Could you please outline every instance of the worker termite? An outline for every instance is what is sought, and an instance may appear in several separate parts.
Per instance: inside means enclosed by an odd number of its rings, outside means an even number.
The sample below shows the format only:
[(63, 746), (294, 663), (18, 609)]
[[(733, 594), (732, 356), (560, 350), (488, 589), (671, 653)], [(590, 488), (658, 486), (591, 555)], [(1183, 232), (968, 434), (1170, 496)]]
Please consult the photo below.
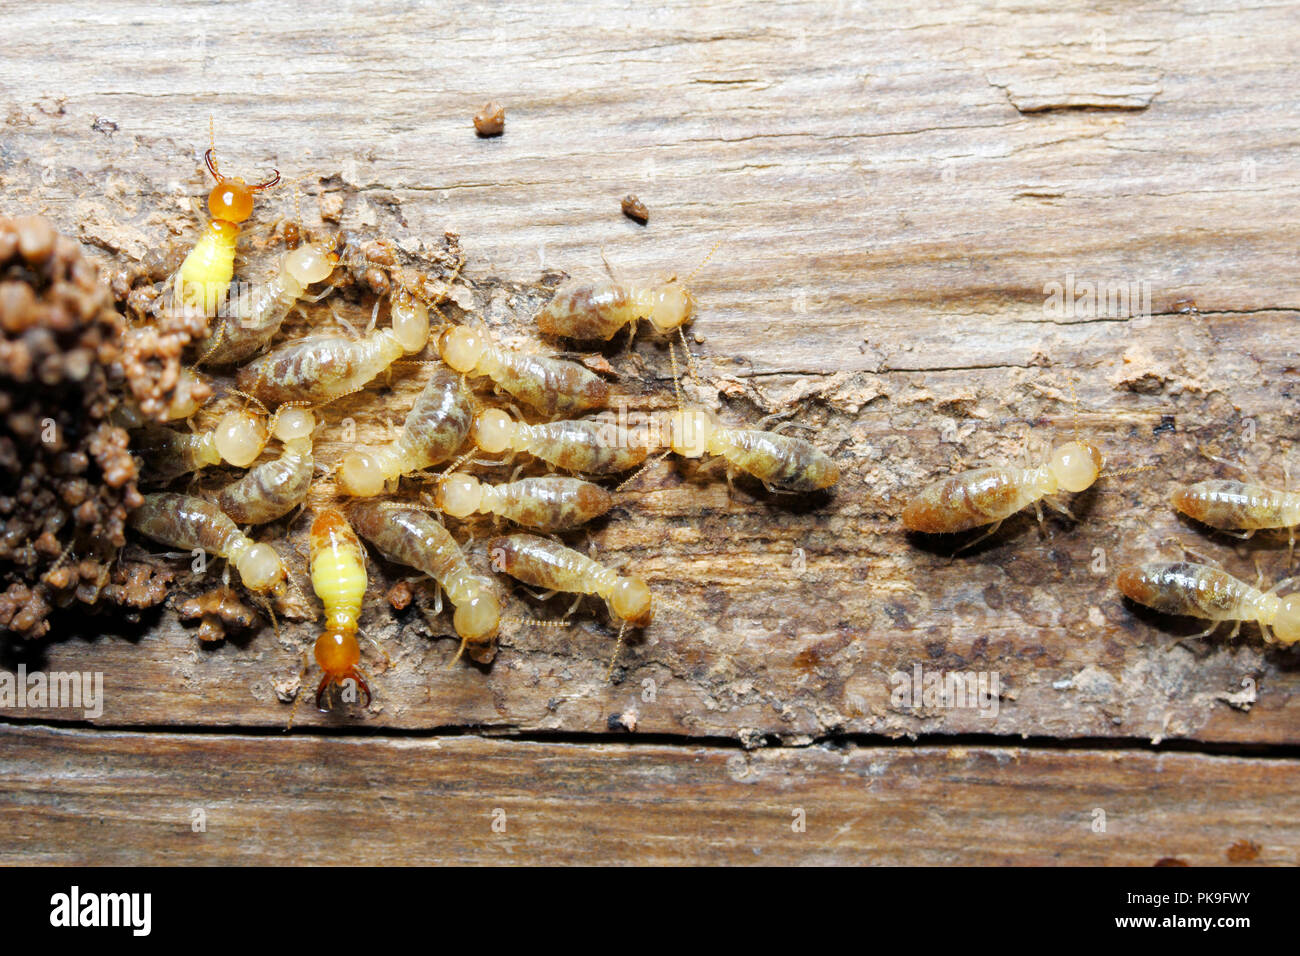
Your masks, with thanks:
[(494, 568), (529, 585), (552, 591), (594, 595), (604, 599), (611, 614), (622, 623), (614, 653), (616, 658), (626, 626), (647, 627), (653, 619), (652, 595), (648, 584), (640, 577), (623, 575), (570, 548), (552, 540), (528, 534), (515, 534), (490, 539), (489, 546)]
[(147, 424), (133, 435), (133, 449), (140, 453), (147, 466), (146, 476), (163, 484), (184, 474), (225, 462), (238, 467), (247, 467), (259, 456), (267, 441), (267, 426), (261, 417), (251, 412), (242, 410), (226, 413), (212, 430), (203, 432), (187, 432), (155, 424)]
[(220, 173), (215, 156), (215, 148), (210, 148), (204, 153), (205, 166), (217, 182), (208, 195), (207, 205), (212, 218), (179, 269), (177, 276), (181, 291), (181, 301), (188, 307), (200, 309), (207, 315), (213, 315), (227, 294), (232, 279), (237, 240), (243, 223), (251, 217), (254, 204), (254, 194), (279, 182), (279, 171), (261, 183), (250, 185), (240, 178), (227, 178)]
[(345, 456), (338, 468), (339, 486), (343, 493), (360, 497), (370, 497), (381, 493), (388, 482), (401, 476), (417, 472), (450, 458), (462, 444), (470, 429), (473, 413), (472, 395), (464, 388), (461, 378), (447, 369), (439, 369), (426, 385), (407, 416), (400, 436), (385, 448), (353, 452)]
[(1047, 462), (1038, 467), (993, 466), (967, 471), (933, 482), (921, 490), (903, 510), (902, 521), (906, 530), (931, 534), (961, 532), (992, 523), (992, 528), (968, 547), (995, 533), (1004, 520), (1032, 504), (1042, 521), (1041, 503), (1072, 517), (1067, 508), (1052, 497), (1062, 491), (1078, 493), (1092, 486), (1102, 475), (1103, 456), (1090, 442), (1076, 440), (1062, 444), (1052, 451)]
[(515, 398), (546, 415), (575, 414), (602, 407), (608, 399), (608, 386), (603, 379), (574, 362), (511, 351), (497, 347), (486, 333), (460, 326), (450, 328), (441, 336), (438, 345), (441, 356), (448, 366), (463, 374), (486, 376)]
[(236, 379), (239, 388), (270, 404), (277, 405), (288, 402), (323, 404), (357, 391), (404, 355), (416, 354), (426, 346), (429, 335), (429, 314), (424, 304), (406, 292), (399, 292), (391, 301), (391, 328), (372, 329), (359, 339), (328, 335), (315, 335), (279, 346), (240, 369)]
[(622, 282), (614, 278), (593, 282), (570, 280), (561, 285), (537, 316), (538, 327), (544, 334), (586, 340), (610, 340), (626, 325), (631, 325), (633, 337), (638, 320), (648, 320), (659, 333), (667, 334), (677, 330), (684, 336), (681, 328), (695, 315), (696, 301), (685, 285), (708, 262), (720, 244), (720, 241), (683, 283), (672, 277), (667, 282), (642, 284)]
[(614, 504), (615, 496), (602, 487), (580, 479), (557, 476), (532, 477), (492, 486), (464, 473), (453, 473), (440, 480), (434, 501), (441, 511), (456, 518), (464, 518), (476, 513), (497, 515), (522, 526), (539, 531), (550, 532), (574, 528), (606, 513)]
[(1245, 583), (1222, 570), (1208, 565), (1189, 562), (1147, 563), (1125, 568), (1118, 574), (1117, 587), (1125, 596), (1138, 603), (1164, 613), (1202, 618), (1214, 622), (1210, 628), (1194, 637), (1206, 637), (1227, 621), (1235, 622), (1231, 637), (1236, 637), (1242, 622), (1253, 621), (1258, 622), (1266, 642), (1289, 645), (1300, 641), (1300, 593), (1279, 597), (1277, 591), (1300, 579), (1292, 578), (1285, 579), (1266, 592)]
[(220, 489), (217, 500), (223, 512), (240, 524), (260, 524), (274, 520), (288, 513), (306, 499), (315, 470), (312, 438), (316, 423), (311, 411), (299, 408), (282, 408), (275, 417), (272, 433), (284, 446), (279, 457), (252, 468), (242, 477)]
[(826, 454), (806, 440), (769, 431), (726, 426), (716, 421), (705, 411), (683, 409), (673, 415), (670, 425), (670, 449), (678, 455), (698, 459), (707, 453), (725, 459), (728, 465), (742, 470), (759, 479), (771, 491), (783, 490), (809, 492), (829, 488), (840, 479), (840, 467)]
[(323, 675), (316, 692), (317, 708), (323, 711), (326, 691), (331, 686), (345, 687), (350, 680), (366, 696), (362, 706), (368, 706), (372, 696), (365, 677), (359, 666), (361, 655), (356, 633), (367, 582), (364, 548), (342, 513), (329, 508), (315, 519), (309, 532), (310, 568), (313, 589), (325, 607), (325, 627), (315, 643), (314, 655)]
[(611, 474), (634, 468), (645, 461), (648, 451), (643, 437), (609, 422), (593, 420), (566, 420), (537, 424), (514, 421), (500, 409), (487, 409), (477, 417), (472, 432), (473, 440), (480, 449), (489, 454), (524, 451), (557, 467), (573, 472), (593, 474)]
[(500, 605), (491, 579), (474, 571), (451, 534), (434, 518), (423, 511), (386, 502), (358, 501), (348, 506), (347, 513), (359, 534), (373, 545), (388, 560), (414, 568), (433, 578), (441, 587), (454, 607), (453, 626), (462, 640), (457, 659), (467, 644), (488, 644), (497, 635), (500, 621)]
[(211, 365), (228, 365), (245, 360), (264, 348), (277, 333), (291, 309), (302, 299), (307, 299), (306, 290), (310, 285), (328, 278), (334, 268), (333, 254), (323, 246), (311, 243), (300, 245), (283, 256), (276, 273), (253, 289), (247, 298), (239, 297), (237, 306), (221, 318), (198, 362)]
[[(1261, 530), (1288, 530), (1291, 548), (1294, 549), (1297, 528), (1300, 524), (1300, 493), (1270, 488), (1257, 481), (1205, 480), (1176, 490), (1171, 501), (1177, 510), (1210, 527), (1246, 538)], [(1207, 454), (1212, 460), (1237, 468), (1233, 463)]]
[(561, 285), (537, 317), (538, 327), (544, 334), (586, 340), (610, 340), (625, 326), (631, 324), (635, 335), (635, 322), (645, 319), (662, 335), (681, 328), (694, 314), (696, 305), (693, 296), (676, 279), (662, 284), (630, 285), (611, 279), (593, 282), (571, 280)]
[(286, 568), (272, 545), (252, 541), (214, 503), (188, 495), (173, 493), (156, 493), (143, 495), (143, 502), (130, 516), (130, 525), (148, 537), (174, 548), (197, 550), (225, 559), (236, 568), (244, 585), (254, 592), (280, 594), (286, 590)]

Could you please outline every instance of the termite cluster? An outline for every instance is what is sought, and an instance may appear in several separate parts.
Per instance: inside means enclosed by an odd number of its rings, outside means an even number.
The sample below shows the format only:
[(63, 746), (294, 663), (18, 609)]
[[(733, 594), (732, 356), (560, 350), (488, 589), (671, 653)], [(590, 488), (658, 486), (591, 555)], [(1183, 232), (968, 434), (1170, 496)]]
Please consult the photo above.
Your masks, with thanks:
[[(275, 610), (302, 604), (308, 580), (325, 620), (313, 651), (321, 675), (315, 703), (326, 710), (336, 686), (356, 692), (345, 700), (369, 701), (373, 685), (361, 665), (370, 556), (407, 568), (433, 582), (436, 614), (445, 595), (461, 652), (486, 661), (503, 622), (545, 626), (563, 623), (506, 616), (504, 581), (566, 595), (600, 598), (618, 629), (610, 671), (629, 628), (646, 628), (656, 616), (653, 588), (636, 570), (610, 567), (581, 545), (582, 528), (626, 501), (623, 486), (660, 458), (718, 456), (732, 474), (748, 472), (774, 493), (811, 493), (836, 484), (840, 467), (805, 438), (724, 423), (680, 400), (662, 441), (608, 419), (611, 383), (577, 361), (501, 346), (480, 317), (446, 302), (464, 257), (435, 279), (402, 262), (387, 242), (340, 233), (308, 234), (299, 215), (278, 232), (284, 246), (274, 271), (241, 296), (231, 296), (241, 235), (260, 194), (281, 181), (277, 172), (252, 185), (227, 175), (210, 148), (203, 163), (215, 182), (207, 201), (208, 222), (160, 295), (149, 300), (151, 314), (175, 328), (194, 329), (170, 388), (148, 407), (128, 397), (114, 412), (116, 425), (130, 431), (146, 494), (130, 516), (130, 526), (151, 543), (224, 561), (223, 586), (183, 605), (182, 613), (201, 622), (200, 637), (221, 637), (223, 623), (244, 624), (230, 585), (242, 586), (275, 622)], [(564, 283), (535, 317), (538, 329), (555, 343), (606, 342), (625, 329), (630, 343), (643, 320), (660, 336), (680, 336), (698, 307), (685, 281), (626, 282), (613, 279)], [(330, 405), (394, 374), (425, 380), (398, 433), (387, 443), (349, 447), (337, 461), (316, 461), (315, 438), (338, 424)], [(293, 338), (283, 328), (292, 312), (346, 288), (371, 307), (369, 327), (318, 328)], [(306, 561), (258, 529), (305, 518), (309, 528)], [(465, 521), (477, 514), (497, 525), (485, 548), (473, 548)], [(213, 467), (245, 469), (240, 476), (211, 485)], [(677, 382), (677, 352), (670, 339), (669, 352)]]

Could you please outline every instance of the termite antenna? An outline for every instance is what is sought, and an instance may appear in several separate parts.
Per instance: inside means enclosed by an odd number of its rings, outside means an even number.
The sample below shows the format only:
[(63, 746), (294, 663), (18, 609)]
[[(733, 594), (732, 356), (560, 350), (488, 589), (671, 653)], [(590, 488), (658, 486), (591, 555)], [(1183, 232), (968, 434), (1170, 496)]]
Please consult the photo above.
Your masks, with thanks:
[(627, 626), (627, 622), (623, 621), (620, 627), (614, 650), (609, 663), (605, 677), (606, 682), (612, 681), (612, 673), (618, 657), (624, 643), (624, 637)]
[(462, 637), (460, 644), (456, 653), (449, 663), (443, 669), (449, 669), (455, 665), (458, 662), (466, 648), (468, 641), (466, 638)]
[(298, 689), (295, 695), (291, 711), (290, 717), (285, 729), (286, 733), (290, 732), (295, 718), (297, 710), (302, 698), (302, 682), (308, 672), (309, 664), (305, 651), (303, 657), (303, 664), (298, 677)]
[(719, 239), (712, 247), (709, 252), (694, 270), (683, 280), (683, 284), (689, 284), (693, 279), (711, 259), (718, 249), (723, 244), (724, 239)]
[(647, 462), (638, 469), (629, 477), (615, 487), (615, 492), (621, 492), (624, 488), (632, 483), (646, 471), (664, 460), (671, 452), (671, 448), (652, 460)]

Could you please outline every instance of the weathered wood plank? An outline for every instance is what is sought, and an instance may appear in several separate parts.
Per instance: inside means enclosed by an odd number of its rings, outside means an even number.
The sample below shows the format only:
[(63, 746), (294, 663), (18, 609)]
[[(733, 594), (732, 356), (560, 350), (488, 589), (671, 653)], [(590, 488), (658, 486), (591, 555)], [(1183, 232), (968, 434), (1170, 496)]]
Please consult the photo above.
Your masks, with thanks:
[[(1113, 570), (1180, 536), (1252, 579), (1256, 552), (1270, 577), (1286, 569), (1285, 545), (1234, 550), (1175, 519), (1166, 503), (1169, 481), (1215, 473), (1194, 451), (1203, 442), (1269, 470), (1294, 432), (1300, 279), (1294, 268), (1299, 120), (1291, 86), (1296, 6), (1136, 5), (1119, 14), (934, 4), (887, 10), (856, 3), (764, 5), (760, 16), (738, 3), (614, 7), (503, 5), (489, 18), (454, 3), (436, 21), (399, 4), (335, 4), (328, 28), (276, 3), (241, 8), (257, 29), (224, 31), (242, 12), (190, 3), (160, 12), (130, 3), (3, 8), (0, 85), (7, 114), (0, 154), (3, 211), (41, 209), (112, 264), (191, 235), (209, 112), (231, 163), (340, 177), (345, 221), (406, 238), (461, 231), (476, 303), (508, 342), (533, 343), (527, 320), (543, 268), (597, 274), (601, 249), (627, 275), (692, 270), (717, 239), (725, 243), (696, 278), (704, 400), (739, 422), (786, 410), (848, 469), (834, 496), (814, 507), (767, 497), (667, 463), (642, 478), (643, 492), (591, 535), (605, 554), (646, 574), (666, 608), (611, 687), (602, 680), (611, 633), (595, 611), (570, 634), (511, 629), (492, 667), (441, 670), (454, 645), (430, 642), (422, 615), (370, 609), (366, 627), (392, 657), (367, 723), (399, 727), (468, 726), (595, 732), (629, 711), (646, 732), (798, 740), (844, 733), (984, 733), (1295, 742), (1300, 682), (1292, 654), (1263, 650), (1257, 639), (1177, 647), (1178, 624), (1132, 612), (1112, 590)], [(288, 718), (270, 685), (294, 677), (308, 625), (207, 651), (165, 614), (141, 638), (98, 637), (9, 652), (52, 670), (102, 670), (109, 690), (102, 721), (115, 724), (279, 725)], [(963, 460), (1014, 458), (1030, 423), (1044, 441), (1071, 428), (1070, 383), (1078, 383), (1079, 423), (1120, 465), (1154, 463), (1155, 470), (1102, 484), (1080, 510), (1086, 520), (1043, 539), (1028, 519), (1008, 527), (993, 545), (949, 560), (896, 533), (906, 495)], [(996, 673), (1006, 693), (995, 720), (966, 707), (914, 711), (891, 702), (891, 674), (923, 668)], [(1152, 317), (1054, 313), (1045, 307), (1047, 285), (1149, 282)], [(671, 407), (665, 349), (647, 338), (615, 361), (623, 400), (634, 416)], [(319, 445), (323, 462), (338, 460), (340, 419), (356, 418), (362, 443), (384, 434), (374, 390), (339, 405)], [(477, 141), (469, 117), (490, 94), (508, 104), (506, 135)], [(386, 413), (405, 408), (423, 376), (404, 371), (382, 395)], [(626, 222), (617, 201), (633, 188), (652, 208), (648, 229)]]
[(1190, 754), (1084, 750), (1047, 752), (1020, 748), (775, 748), (753, 752), (699, 745), (551, 744), (463, 737), (425, 739), (204, 736), (200, 748), (192, 735), (59, 730), (0, 727), (0, 818), (8, 835), (0, 858), (5, 864), (364, 863), (375, 865), (444, 863), (1087, 864), (1149, 865), (1169, 857), (1194, 865), (1246, 862), (1295, 865), (1300, 859), (1300, 763)]

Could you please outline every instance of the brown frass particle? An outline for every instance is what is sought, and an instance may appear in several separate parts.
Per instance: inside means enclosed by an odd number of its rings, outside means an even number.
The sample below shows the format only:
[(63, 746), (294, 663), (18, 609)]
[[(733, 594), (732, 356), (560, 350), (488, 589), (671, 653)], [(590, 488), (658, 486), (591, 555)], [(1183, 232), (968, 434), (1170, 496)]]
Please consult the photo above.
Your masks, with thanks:
[(490, 101), (474, 117), (473, 122), (477, 135), (482, 138), (496, 137), (503, 134), (505, 121), (505, 107), (497, 101)]
[(632, 194), (629, 194), (622, 199), (621, 207), (623, 214), (627, 217), (643, 225), (648, 222), (648, 209), (639, 198)]

